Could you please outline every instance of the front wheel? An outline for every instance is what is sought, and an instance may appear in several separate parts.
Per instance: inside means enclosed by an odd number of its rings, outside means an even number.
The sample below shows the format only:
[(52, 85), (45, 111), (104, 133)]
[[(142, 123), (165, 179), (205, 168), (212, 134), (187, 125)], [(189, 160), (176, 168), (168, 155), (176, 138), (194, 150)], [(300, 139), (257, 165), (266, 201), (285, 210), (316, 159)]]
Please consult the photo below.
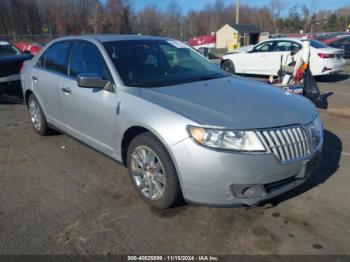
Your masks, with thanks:
[(164, 209), (182, 202), (182, 194), (176, 170), (172, 160), (168, 152), (161, 142), (153, 135), (148, 132), (139, 135), (133, 139), (128, 148), (127, 160), (127, 164), (130, 178), (138, 194), (142, 199), (153, 207), (160, 209)]
[(221, 69), (224, 71), (228, 73), (235, 73), (235, 67), (232, 61), (230, 60), (224, 60), (221, 64)]

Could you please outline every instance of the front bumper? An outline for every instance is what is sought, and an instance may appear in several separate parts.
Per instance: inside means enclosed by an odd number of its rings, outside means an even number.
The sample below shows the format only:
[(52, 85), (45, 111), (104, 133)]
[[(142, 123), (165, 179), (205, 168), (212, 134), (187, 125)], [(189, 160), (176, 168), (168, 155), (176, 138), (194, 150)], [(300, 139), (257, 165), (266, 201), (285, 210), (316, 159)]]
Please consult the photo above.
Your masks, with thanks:
[[(188, 202), (192, 202), (216, 206), (255, 205), (286, 192), (304, 183), (308, 178), (310, 174), (320, 162), (321, 157), (321, 146), (309, 158), (297, 161), (287, 164), (281, 164), (279, 160), (272, 154), (262, 153), (238, 153), (217, 151), (208, 149), (196, 144), (189, 138), (175, 145), (172, 149), (180, 180), (184, 197)], [(250, 198), (241, 198), (236, 195), (232, 188), (237, 185), (258, 185), (264, 188), (265, 194), (258, 197)]]

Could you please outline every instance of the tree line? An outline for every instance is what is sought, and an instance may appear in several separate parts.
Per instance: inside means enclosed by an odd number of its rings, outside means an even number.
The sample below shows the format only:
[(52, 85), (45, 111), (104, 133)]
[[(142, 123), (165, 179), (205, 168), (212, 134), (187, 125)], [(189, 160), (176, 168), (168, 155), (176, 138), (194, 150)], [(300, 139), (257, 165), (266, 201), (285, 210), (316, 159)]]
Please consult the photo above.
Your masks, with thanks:
[[(107, 0), (102, 2), (98, 0), (0, 0), (0, 35), (43, 35), (41, 36), (98, 33), (136, 34), (161, 35), (183, 40), (200, 35), (206, 35), (216, 31), (225, 24), (234, 24), (236, 7), (233, 0), (231, 4), (226, 4), (221, 0), (214, 1), (200, 10), (192, 10), (184, 13), (177, 1), (170, 1), (166, 8), (162, 9), (155, 5), (149, 5), (139, 10), (135, 9), (132, 0)], [(344, 31), (350, 22), (350, 6), (341, 8), (333, 11), (326, 10), (315, 12), (305, 5), (291, 5), (285, 0), (270, 0), (266, 7), (254, 7), (246, 5), (240, 6), (240, 23), (251, 23), (260, 27), (262, 31), (273, 33), (297, 33), (301, 30), (307, 32)]]

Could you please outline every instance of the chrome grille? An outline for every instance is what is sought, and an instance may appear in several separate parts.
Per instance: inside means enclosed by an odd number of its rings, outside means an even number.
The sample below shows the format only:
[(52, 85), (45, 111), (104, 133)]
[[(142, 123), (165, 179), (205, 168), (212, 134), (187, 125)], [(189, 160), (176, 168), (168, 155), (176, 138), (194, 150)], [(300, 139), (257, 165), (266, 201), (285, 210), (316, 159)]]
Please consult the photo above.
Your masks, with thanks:
[(285, 127), (283, 128), (279, 128), (267, 130), (262, 130), (257, 132), (259, 136), (265, 144), (268, 149), (279, 159), (282, 163), (304, 158), (308, 156), (311, 152), (310, 147), (309, 137), (304, 128), (300, 127)]

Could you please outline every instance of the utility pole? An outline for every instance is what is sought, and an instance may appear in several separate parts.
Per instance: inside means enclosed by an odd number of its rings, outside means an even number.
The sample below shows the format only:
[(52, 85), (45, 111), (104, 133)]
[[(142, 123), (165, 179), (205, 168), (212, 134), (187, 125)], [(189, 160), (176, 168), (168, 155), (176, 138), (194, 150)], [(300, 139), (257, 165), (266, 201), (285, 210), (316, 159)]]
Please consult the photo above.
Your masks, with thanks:
[(239, 24), (239, 12), (240, 4), (240, 0), (236, 0), (236, 24)]

